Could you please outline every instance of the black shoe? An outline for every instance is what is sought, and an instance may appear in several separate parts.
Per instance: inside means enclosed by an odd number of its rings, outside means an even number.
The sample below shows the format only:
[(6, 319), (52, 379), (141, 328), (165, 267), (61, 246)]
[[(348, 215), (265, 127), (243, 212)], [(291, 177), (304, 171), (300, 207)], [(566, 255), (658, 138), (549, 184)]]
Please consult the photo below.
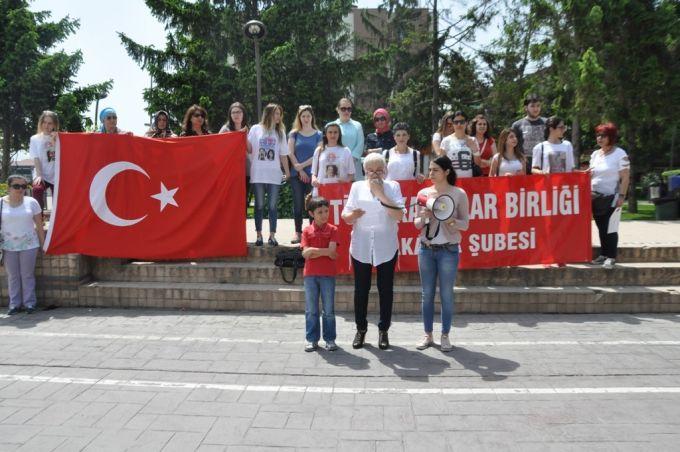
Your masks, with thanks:
[(365, 339), (366, 331), (361, 331), (357, 330), (352, 345), (354, 349), (358, 349), (363, 347)]
[(19, 308), (11, 308), (7, 311), (7, 315), (10, 316), (17, 314), (20, 312)]
[(385, 350), (390, 347), (389, 346), (388, 333), (387, 331), (379, 331), (379, 348), (383, 350)]
[(269, 238), (268, 243), (269, 246), (271, 246), (275, 247), (279, 245), (276, 239), (274, 238)]
[(36, 308), (34, 307), (30, 307), (32, 308), (27, 308), (26, 312), (28, 313), (26, 314), (32, 314), (36, 312)]
[(263, 246), (263, 241), (262, 237), (260, 237), (258, 238), (257, 239), (255, 243), (255, 246)]

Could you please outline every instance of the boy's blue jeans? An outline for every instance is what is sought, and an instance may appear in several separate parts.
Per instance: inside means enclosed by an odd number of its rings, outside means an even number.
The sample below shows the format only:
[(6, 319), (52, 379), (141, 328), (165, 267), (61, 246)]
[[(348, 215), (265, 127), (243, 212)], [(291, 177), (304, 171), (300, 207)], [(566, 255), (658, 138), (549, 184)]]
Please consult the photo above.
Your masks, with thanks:
[(307, 342), (318, 342), (320, 338), (319, 296), (321, 297), (322, 303), (322, 308), (321, 317), (323, 324), (323, 337), (324, 341), (335, 341), (336, 337), (336, 324), (334, 310), (335, 276), (304, 276), (305, 298), (306, 338)]

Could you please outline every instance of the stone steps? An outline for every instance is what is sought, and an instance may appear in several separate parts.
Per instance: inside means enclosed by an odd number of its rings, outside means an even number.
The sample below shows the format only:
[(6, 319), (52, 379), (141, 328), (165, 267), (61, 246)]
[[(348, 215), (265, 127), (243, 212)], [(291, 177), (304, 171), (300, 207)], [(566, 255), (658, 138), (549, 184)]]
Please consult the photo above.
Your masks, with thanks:
[[(676, 246), (650, 245), (645, 245), (641, 244), (640, 246), (619, 246), (617, 262), (680, 262), (680, 247)], [(281, 250), (293, 248), (293, 246), (287, 246), (271, 247), (267, 246), (257, 247), (250, 243), (248, 245), (248, 255), (243, 257), (215, 258), (199, 260), (203, 262), (215, 261), (232, 262), (253, 262), (265, 261), (273, 264), (276, 253)], [(593, 247), (593, 254), (595, 258), (598, 254), (599, 248)]]
[[(459, 270), (456, 285), (469, 286), (492, 285), (515, 286), (613, 285), (680, 285), (680, 263), (644, 262), (642, 263), (623, 263), (612, 269), (583, 264), (571, 264), (563, 268), (544, 268), (540, 266), (509, 267), (489, 269)], [(261, 262), (230, 262), (212, 261), (190, 262), (134, 262), (123, 264), (116, 260), (98, 260), (93, 269), (93, 279), (98, 281), (204, 283), (263, 284), (284, 283), (280, 270), (271, 263)], [(418, 272), (396, 273), (395, 285), (418, 285), (420, 281)], [(353, 285), (353, 275), (339, 275), (337, 279), (339, 285)], [(294, 284), (301, 285), (303, 280), (299, 271), (298, 276)]]
[[(534, 287), (510, 286), (459, 286), (455, 288), (456, 298), (456, 312), (463, 313), (601, 313), (680, 312), (680, 285), (652, 286), (580, 286)], [(77, 300), (71, 305), (134, 308), (142, 307), (180, 309), (241, 310), (271, 312), (304, 312), (304, 289), (298, 285), (262, 284), (234, 284), (174, 282), (140, 282), (96, 281), (80, 285)], [(395, 285), (394, 313), (420, 313), (420, 287), (416, 285)], [(340, 285), (336, 289), (335, 307), (338, 312), (351, 312), (353, 308), (353, 287)], [(374, 311), (377, 305), (377, 294), (374, 286), (370, 296), (371, 303), (370, 308)]]

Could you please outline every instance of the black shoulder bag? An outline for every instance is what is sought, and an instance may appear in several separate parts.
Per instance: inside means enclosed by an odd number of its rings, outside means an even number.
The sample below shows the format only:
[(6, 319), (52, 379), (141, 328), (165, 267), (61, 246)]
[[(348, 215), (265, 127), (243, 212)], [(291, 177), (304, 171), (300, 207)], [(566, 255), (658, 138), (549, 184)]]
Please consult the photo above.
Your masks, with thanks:
[[(287, 249), (277, 252), (274, 263), (275, 266), (279, 267), (283, 280), (287, 283), (292, 284), (296, 278), (298, 270), (304, 268), (305, 260), (302, 254), (302, 249), (296, 246), (295, 248)], [(287, 277), (287, 275), (292, 275), (292, 277)]]

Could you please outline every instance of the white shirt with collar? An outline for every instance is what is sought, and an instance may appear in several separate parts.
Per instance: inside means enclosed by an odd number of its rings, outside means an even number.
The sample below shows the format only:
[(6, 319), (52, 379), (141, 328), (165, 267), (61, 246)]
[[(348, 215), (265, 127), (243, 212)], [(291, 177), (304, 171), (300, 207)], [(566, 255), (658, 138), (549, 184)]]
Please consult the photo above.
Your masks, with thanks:
[[(359, 262), (371, 264), (377, 266), (392, 259), (398, 250), (398, 221), (390, 217), (387, 210), (371, 192), (366, 180), (353, 183), (346, 203), (343, 210), (343, 214), (348, 214), (356, 209), (365, 209), (365, 214), (354, 222), (351, 236), (350, 251), (351, 256)], [(399, 183), (394, 181), (385, 180), (383, 185), (385, 194), (391, 201), (393, 205), (402, 207), (404, 205)]]

